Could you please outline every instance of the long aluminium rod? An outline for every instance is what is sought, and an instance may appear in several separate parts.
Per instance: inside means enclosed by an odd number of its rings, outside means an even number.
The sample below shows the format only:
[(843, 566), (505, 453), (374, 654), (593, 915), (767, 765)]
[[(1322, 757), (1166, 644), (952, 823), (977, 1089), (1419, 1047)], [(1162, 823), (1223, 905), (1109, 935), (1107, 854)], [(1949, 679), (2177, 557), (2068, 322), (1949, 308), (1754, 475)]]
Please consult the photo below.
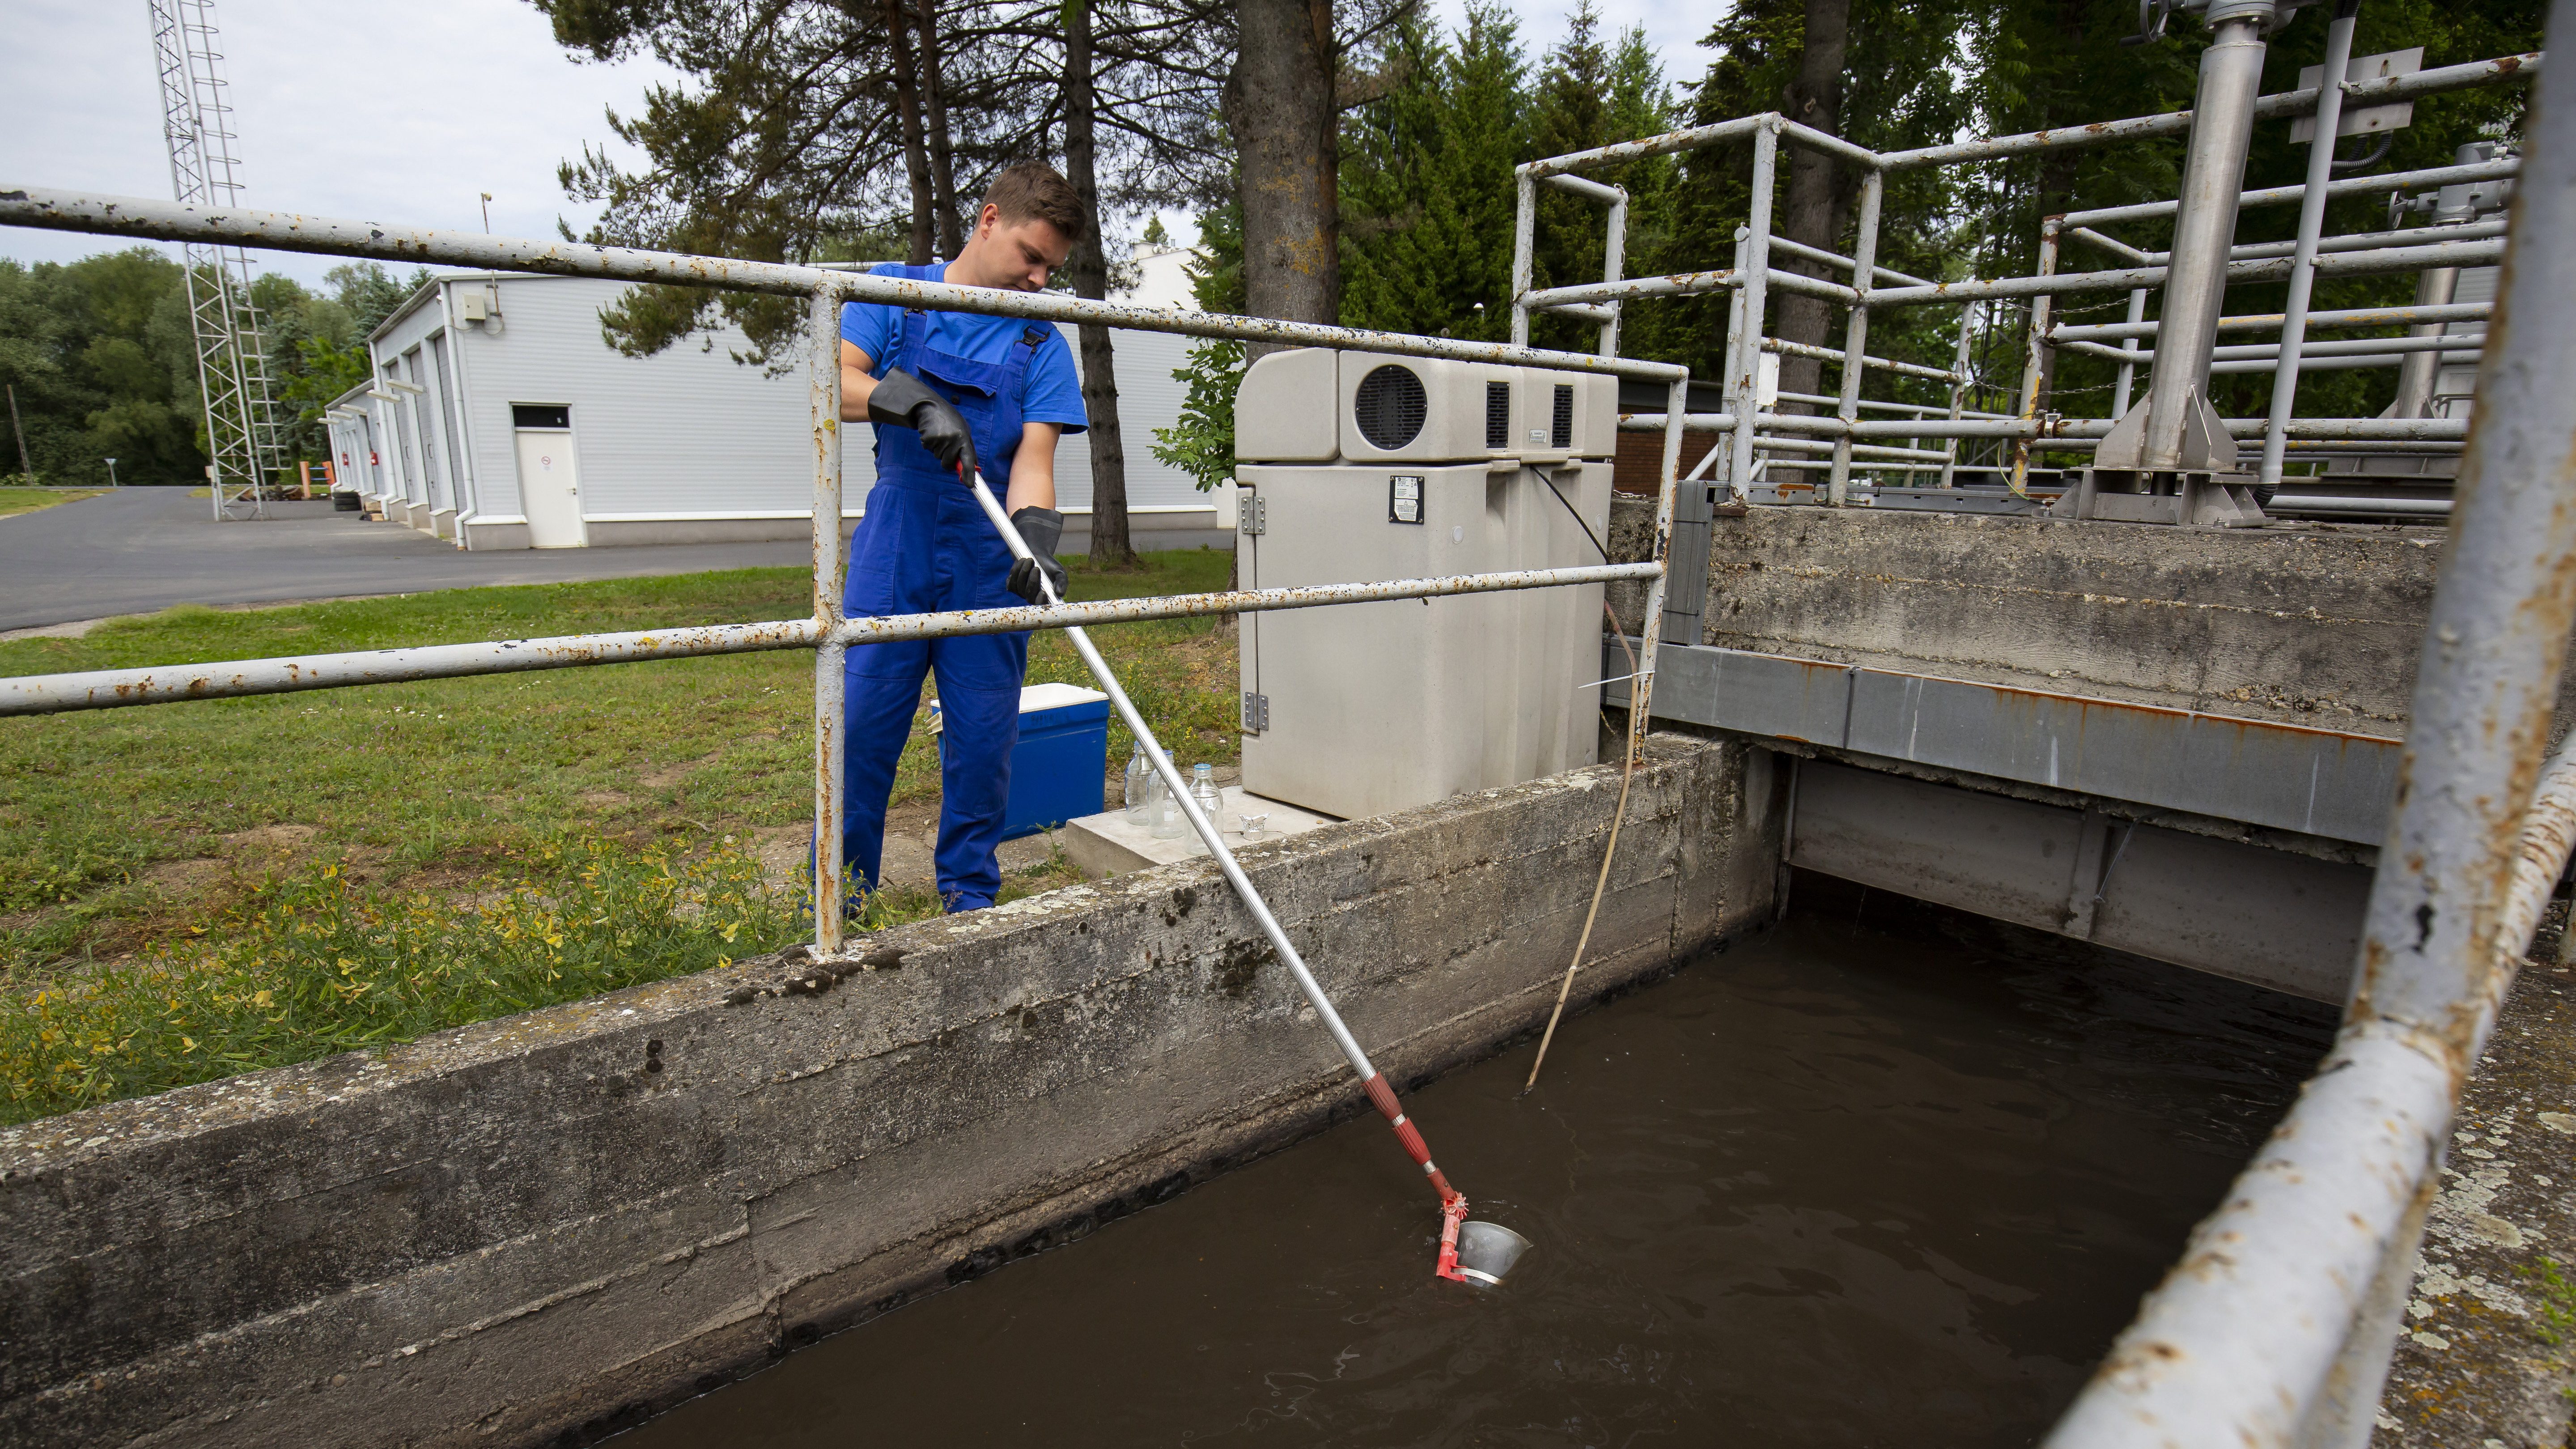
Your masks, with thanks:
[[(2519, 158), (2454, 165), (2330, 181), (2327, 188), (2328, 200), (2409, 189), (2510, 178), (2519, 172)], [(2066, 213), (2065, 221), (2070, 227), (2103, 225), (2170, 216), (2178, 203), (2167, 200)], [(2239, 209), (2304, 201), (2305, 184), (2247, 190), (2239, 194)]]
[[(1222, 838), (1221, 832), (1192, 799), (1187, 783), (1082, 627), (1068, 624), (1063, 632), (1140, 746), (1171, 797), (1277, 955), (1360, 1080), (1371, 1101), (1389, 1120), (1402, 1144), (1448, 1209), (1460, 1196), (1433, 1162), (1420, 1135), (1397, 1106), (1395, 1097)], [(968, 476), (973, 496), (1017, 560), (1031, 559), (1030, 550), (977, 470)], [(1039, 577), (1046, 606), (1056, 603), (1053, 587)]]
[[(523, 672), (818, 646), (827, 637), (813, 618), (787, 620), (57, 674), (0, 677), (0, 717), (361, 686), (412, 680)], [(1591, 584), (1657, 577), (1663, 565), (1644, 562), (1278, 589), (1230, 591), (1065, 604), (1052, 609), (1021, 607), (940, 612), (846, 620), (828, 637), (848, 645), (1045, 629), (1064, 624), (1099, 624)]]

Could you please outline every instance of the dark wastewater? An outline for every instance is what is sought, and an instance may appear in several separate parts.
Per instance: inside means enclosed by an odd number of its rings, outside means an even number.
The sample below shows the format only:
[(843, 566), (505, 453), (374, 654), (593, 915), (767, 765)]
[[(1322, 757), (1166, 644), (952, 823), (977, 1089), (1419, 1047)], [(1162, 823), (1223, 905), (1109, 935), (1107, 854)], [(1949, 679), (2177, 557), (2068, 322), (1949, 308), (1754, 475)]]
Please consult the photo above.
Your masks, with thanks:
[(2183, 970), (2011, 944), (1944, 912), (1802, 875), (1787, 923), (1561, 1027), (1539, 1092), (1516, 1102), (1532, 1044), (1435, 1082), (1407, 1100), (1441, 1165), (1485, 1216), (1537, 1243), (1500, 1293), (1435, 1281), (1436, 1201), (1373, 1113), (1080, 1241), (839, 1335), (638, 1428), (618, 1449), (902, 1443), (1477, 1445), (2014, 1446), (2036, 1443), (2294, 1093), (2333, 1029), (2328, 1009)]

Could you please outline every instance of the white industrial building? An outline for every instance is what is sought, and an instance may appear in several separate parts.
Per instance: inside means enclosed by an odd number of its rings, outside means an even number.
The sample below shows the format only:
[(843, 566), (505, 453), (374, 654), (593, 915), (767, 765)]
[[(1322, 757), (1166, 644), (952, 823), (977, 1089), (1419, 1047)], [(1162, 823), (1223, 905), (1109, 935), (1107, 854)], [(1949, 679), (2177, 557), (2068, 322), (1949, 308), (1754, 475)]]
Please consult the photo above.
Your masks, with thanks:
[[(732, 326), (643, 358), (623, 356), (604, 340), (599, 316), (628, 289), (620, 281), (518, 274), (460, 274), (436, 278), (391, 315), (368, 339), (374, 379), (336, 402), (329, 416), (340, 488), (358, 490), (387, 518), (477, 550), (805, 538), (810, 532), (812, 490), (808, 386), (801, 367), (782, 377), (733, 360), (750, 343)], [(1201, 494), (1189, 477), (1152, 457), (1153, 431), (1175, 422), (1186, 391), (1172, 376), (1192, 344), (1181, 336), (1123, 331), (1113, 334), (1132, 535), (1139, 549), (1232, 545), (1232, 489)], [(1088, 436), (1070, 436), (1058, 448), (1056, 475), (1059, 506), (1068, 516), (1068, 552), (1085, 546), (1092, 493)], [(867, 429), (851, 428), (844, 451), (845, 513), (855, 520), (874, 476)]]

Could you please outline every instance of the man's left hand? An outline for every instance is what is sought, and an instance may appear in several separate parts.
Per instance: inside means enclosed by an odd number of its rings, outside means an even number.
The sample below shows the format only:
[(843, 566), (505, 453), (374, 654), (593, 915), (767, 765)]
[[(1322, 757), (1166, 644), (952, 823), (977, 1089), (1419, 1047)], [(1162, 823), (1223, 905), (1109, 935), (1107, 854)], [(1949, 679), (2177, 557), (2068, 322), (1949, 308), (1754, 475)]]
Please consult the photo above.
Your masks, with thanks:
[(1067, 580), (1065, 571), (1053, 556), (1062, 536), (1063, 515), (1055, 510), (1027, 505), (1011, 516), (1010, 520), (1031, 552), (1032, 558), (1015, 560), (1006, 584), (1012, 592), (1033, 605), (1047, 602), (1039, 582), (1042, 575), (1057, 601), (1063, 600)]

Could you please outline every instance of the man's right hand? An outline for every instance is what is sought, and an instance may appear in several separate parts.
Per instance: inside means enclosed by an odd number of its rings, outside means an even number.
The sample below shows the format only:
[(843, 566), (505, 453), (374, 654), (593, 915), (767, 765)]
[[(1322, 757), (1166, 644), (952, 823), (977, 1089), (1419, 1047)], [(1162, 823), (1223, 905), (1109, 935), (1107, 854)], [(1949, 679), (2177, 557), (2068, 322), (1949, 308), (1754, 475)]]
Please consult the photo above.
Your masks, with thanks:
[(875, 425), (908, 427), (917, 431), (924, 447), (961, 477), (976, 467), (970, 428), (951, 402), (902, 369), (890, 369), (876, 384), (868, 399), (869, 420)]

